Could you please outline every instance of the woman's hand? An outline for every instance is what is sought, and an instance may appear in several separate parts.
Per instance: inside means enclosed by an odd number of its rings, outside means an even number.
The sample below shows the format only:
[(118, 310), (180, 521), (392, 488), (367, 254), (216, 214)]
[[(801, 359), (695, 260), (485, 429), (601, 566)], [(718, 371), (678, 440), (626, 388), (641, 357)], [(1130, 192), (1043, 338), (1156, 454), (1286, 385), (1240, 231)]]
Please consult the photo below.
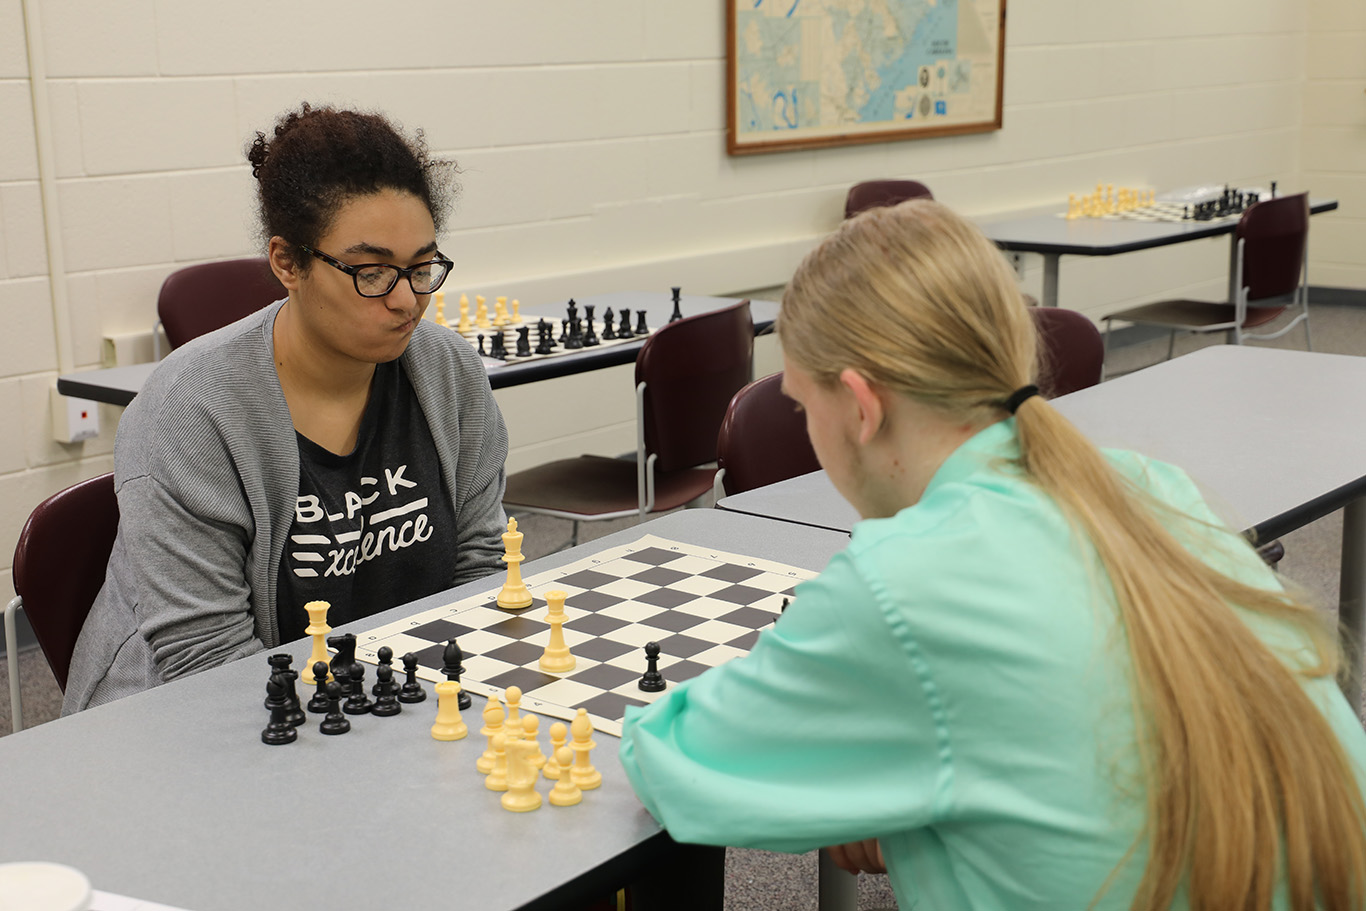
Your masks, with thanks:
[(856, 875), (860, 872), (880, 874), (886, 873), (886, 867), (880, 847), (876, 839), (867, 840), (829, 847), (825, 849), (836, 865), (847, 872)]

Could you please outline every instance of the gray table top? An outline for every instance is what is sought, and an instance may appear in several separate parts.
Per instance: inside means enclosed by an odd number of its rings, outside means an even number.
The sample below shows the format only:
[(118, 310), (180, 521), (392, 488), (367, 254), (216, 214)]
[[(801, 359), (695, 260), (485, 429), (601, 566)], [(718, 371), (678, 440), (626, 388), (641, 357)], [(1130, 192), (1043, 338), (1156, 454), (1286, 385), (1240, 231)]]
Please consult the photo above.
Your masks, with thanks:
[[(587, 349), (557, 357), (520, 362), (484, 361), (493, 389), (590, 371), (633, 361), (644, 343), (643, 338), (638, 341)], [(58, 376), (57, 387), (61, 394), (124, 406), (133, 400), (156, 367), (156, 362), (85, 371)], [(625, 291), (585, 297), (576, 300), (581, 315), (585, 305), (593, 305), (599, 320), (609, 307), (618, 312), (625, 308), (635, 311), (645, 309), (648, 327), (656, 329), (666, 324), (672, 312), (671, 293)], [(689, 295), (681, 295), (680, 310), (686, 316), (707, 312), (735, 303), (740, 299)], [(765, 330), (777, 318), (778, 302), (752, 300), (751, 312), (757, 331)], [(522, 310), (523, 319), (549, 318), (559, 325), (565, 309), (547, 305)]]
[[(1048, 207), (983, 222), (979, 225), (984, 234), (1000, 247), (1009, 251), (1100, 256), (1114, 255), (1231, 233), (1239, 221), (1236, 216), (1214, 221), (1151, 222), (1116, 218), (1091, 218), (1065, 219), (1057, 207)], [(1332, 199), (1310, 199), (1311, 213), (1317, 214), (1338, 209), (1338, 202)]]
[[(1256, 530), (1259, 540), (1270, 540), (1329, 513), (1366, 494), (1366, 422), (1343, 419), (1342, 403), (1358, 403), (1366, 393), (1366, 358), (1244, 346), (1213, 346), (1055, 400), (1054, 405), (1098, 445), (1135, 450), (1182, 467), (1202, 488), (1212, 507), (1234, 527)], [(822, 471), (722, 499), (717, 505), (724, 509), (848, 532), (859, 517), (839, 495)]]
[[(598, 873), (630, 875), (628, 858), (662, 836), (661, 829), (635, 799), (619, 763), (617, 738), (598, 733), (592, 758), (605, 782), (573, 808), (544, 807), (527, 815), (506, 812), (473, 767), (486, 741), (478, 733), (482, 699), (463, 714), (472, 734), (462, 741), (441, 744), (430, 737), (436, 695), (392, 718), (360, 717), (346, 736), (320, 736), (314, 715), (295, 743), (272, 748), (259, 742), (268, 715), (262, 706), (268, 670), (263, 654), (193, 676), (126, 699), (1, 738), (0, 860), (51, 860), (83, 870), (97, 889), (199, 911), (237, 911), (244, 908), (478, 908), (562, 907), (554, 894)], [(648, 533), (819, 570), (848, 540), (840, 534), (712, 510), (689, 510), (523, 565), (532, 574)], [(487, 588), (486, 579), (337, 629), (358, 632)], [(299, 668), (310, 652), (308, 639), (287, 646)]]

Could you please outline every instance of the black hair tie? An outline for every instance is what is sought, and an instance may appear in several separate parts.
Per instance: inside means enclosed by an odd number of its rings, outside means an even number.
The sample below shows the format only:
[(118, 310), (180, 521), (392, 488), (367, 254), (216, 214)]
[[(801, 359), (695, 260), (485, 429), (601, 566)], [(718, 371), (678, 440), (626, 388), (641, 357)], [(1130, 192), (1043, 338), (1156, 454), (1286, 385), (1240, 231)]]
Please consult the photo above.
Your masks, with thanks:
[(1022, 387), (1010, 395), (1004, 404), (1004, 408), (1013, 415), (1024, 401), (1034, 396), (1039, 394), (1039, 388), (1035, 385), (1030, 384)]

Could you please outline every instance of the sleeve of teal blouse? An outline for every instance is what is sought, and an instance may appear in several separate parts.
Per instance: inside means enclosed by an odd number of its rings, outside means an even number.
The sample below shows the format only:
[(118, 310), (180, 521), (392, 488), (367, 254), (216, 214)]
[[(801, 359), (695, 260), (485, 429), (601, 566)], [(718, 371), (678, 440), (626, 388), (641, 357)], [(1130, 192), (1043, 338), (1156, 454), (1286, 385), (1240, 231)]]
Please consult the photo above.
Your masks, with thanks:
[(893, 634), (854, 558), (846, 552), (836, 556), (820, 578), (802, 583), (781, 621), (760, 636), (751, 653), (684, 683), (648, 708), (628, 713), (620, 757), (637, 794), (653, 815), (680, 841), (798, 852), (926, 825), (946, 798), (950, 781), (945, 728), (935, 688), (911, 643)]

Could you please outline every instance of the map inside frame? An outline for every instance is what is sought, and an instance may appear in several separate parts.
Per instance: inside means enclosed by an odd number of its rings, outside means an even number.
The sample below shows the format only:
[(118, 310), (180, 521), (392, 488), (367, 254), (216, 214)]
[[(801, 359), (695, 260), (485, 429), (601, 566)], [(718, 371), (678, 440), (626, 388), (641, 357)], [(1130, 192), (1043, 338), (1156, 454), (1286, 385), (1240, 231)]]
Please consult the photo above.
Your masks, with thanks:
[(1006, 0), (727, 0), (727, 149), (733, 155), (989, 131), (1001, 129)]

